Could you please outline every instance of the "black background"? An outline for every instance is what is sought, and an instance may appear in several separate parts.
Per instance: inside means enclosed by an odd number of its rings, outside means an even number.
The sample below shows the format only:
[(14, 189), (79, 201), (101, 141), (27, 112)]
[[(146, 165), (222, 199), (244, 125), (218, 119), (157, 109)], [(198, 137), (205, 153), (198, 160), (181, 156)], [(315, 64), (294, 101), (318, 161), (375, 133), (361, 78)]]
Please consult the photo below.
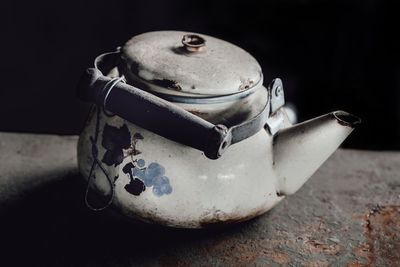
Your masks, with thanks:
[(306, 0), (286, 1), (150, 1), (99, 1), (61, 2), (48, 0), (23, 2), (15, 1), (2, 3), (1, 30), (1, 52), (0, 131), (34, 132), (39, 133), (78, 134), (85, 119), (87, 108), (75, 98), (75, 85), (82, 71), (91, 65), (95, 56), (103, 52), (112, 50), (136, 34), (156, 30), (183, 30), (203, 33), (222, 38), (240, 46), (255, 56), (262, 66), (266, 83), (276, 77), (282, 78), (285, 87), (286, 99), (296, 105), (300, 121), (334, 110), (343, 109), (363, 118), (363, 124), (345, 145), (350, 147), (370, 149), (400, 149), (399, 41), (398, 14), (400, 10), (394, 1), (310, 1)]

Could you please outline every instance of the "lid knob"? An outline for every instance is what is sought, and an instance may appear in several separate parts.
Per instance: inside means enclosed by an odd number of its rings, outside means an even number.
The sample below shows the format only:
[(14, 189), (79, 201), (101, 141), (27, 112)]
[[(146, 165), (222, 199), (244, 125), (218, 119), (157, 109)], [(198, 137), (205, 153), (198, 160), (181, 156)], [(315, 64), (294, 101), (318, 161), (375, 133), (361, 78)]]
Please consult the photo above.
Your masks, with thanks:
[(183, 36), (182, 40), (182, 44), (183, 44), (185, 49), (189, 52), (198, 52), (202, 50), (205, 45), (206, 41), (205, 39), (198, 35), (194, 34), (187, 34)]

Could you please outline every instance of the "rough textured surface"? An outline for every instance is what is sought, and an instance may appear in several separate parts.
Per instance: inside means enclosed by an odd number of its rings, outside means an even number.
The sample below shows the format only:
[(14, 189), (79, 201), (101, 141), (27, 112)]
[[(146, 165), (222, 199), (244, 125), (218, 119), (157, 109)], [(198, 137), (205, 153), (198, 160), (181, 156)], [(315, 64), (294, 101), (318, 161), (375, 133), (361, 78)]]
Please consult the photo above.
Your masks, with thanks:
[(338, 150), (298, 193), (289, 197), (268, 213), (252, 221), (227, 227), (204, 230), (183, 230), (162, 228), (125, 220), (110, 211), (98, 213), (90, 212), (83, 204), (83, 185), (77, 173), (75, 151), (77, 138), (40, 135), (10, 134), (0, 133), (0, 266), (277, 266), (281, 265), (300, 266), (400, 266), (400, 152), (375, 152), (348, 150)]

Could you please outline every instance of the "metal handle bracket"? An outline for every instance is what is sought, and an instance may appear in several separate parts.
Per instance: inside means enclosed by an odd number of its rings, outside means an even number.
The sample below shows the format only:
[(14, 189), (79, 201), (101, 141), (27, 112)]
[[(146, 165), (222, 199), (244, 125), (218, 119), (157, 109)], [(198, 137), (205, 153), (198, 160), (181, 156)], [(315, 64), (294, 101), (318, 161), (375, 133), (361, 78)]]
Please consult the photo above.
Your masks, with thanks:
[(275, 78), (268, 87), (269, 95), (270, 109), (270, 113), (269, 117), (266, 122), (266, 127), (272, 136), (273, 135), (283, 128), (284, 124), (284, 114), (280, 110), (284, 105), (285, 103), (283, 85), (281, 79)]

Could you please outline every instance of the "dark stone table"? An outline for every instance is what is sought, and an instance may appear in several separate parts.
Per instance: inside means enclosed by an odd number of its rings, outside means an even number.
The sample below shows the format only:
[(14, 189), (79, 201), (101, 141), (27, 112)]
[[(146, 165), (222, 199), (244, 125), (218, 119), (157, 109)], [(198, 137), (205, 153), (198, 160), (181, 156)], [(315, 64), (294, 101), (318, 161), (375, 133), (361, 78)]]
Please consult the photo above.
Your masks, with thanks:
[(0, 266), (210, 266), (400, 266), (400, 152), (378, 152), (347, 150), (338, 150), (298, 193), (289, 197), (265, 215), (251, 221), (227, 227), (202, 230), (187, 230), (158, 227), (125, 220), (109, 210), (105, 212), (92, 212), (83, 205), (84, 185), (78, 175), (76, 165), (76, 137), (0, 133)]

